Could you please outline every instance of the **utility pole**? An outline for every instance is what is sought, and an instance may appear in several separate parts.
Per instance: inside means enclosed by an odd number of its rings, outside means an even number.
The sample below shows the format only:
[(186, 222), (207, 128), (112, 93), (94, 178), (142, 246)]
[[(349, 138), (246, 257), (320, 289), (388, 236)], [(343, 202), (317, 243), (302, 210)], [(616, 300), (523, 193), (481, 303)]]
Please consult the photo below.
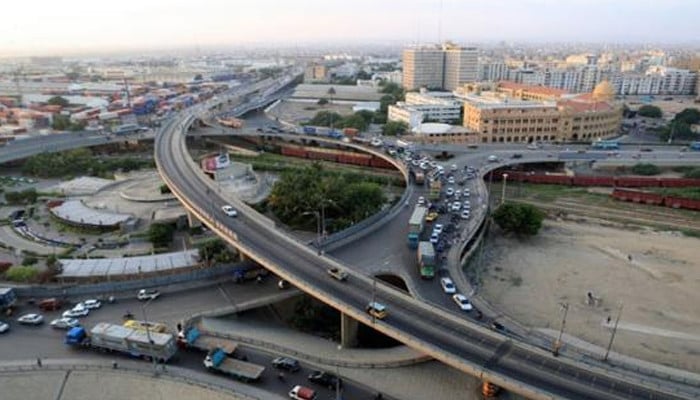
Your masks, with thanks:
[(562, 317), (561, 327), (559, 332), (558, 337), (554, 344), (553, 349), (553, 354), (556, 358), (559, 354), (559, 349), (561, 348), (562, 342), (562, 338), (565, 326), (567, 316), (569, 308), (569, 304), (567, 303), (562, 303), (561, 305), (564, 311), (563, 318)]
[(603, 361), (607, 361), (608, 359), (609, 354), (611, 350), (618, 326), (619, 321), (621, 317), (623, 306), (621, 302), (618, 313), (612, 332), (603, 360)]

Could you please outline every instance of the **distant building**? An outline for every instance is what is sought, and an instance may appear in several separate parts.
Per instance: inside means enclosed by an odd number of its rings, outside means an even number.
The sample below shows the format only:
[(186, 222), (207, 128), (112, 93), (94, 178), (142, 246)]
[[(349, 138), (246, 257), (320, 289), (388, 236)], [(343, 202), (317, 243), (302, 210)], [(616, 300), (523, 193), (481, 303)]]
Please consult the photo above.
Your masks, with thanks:
[(614, 96), (614, 89), (610, 83), (606, 81), (597, 86), (592, 94), (572, 95), (552, 88), (532, 87), (505, 82), (497, 85), (491, 90), (485, 91), (476, 85), (465, 85), (454, 93), (464, 101), (464, 126), (478, 135), (482, 143), (528, 143), (538, 141), (592, 140), (614, 136), (618, 133), (622, 116), (622, 108), (611, 101)]
[(476, 48), (463, 48), (451, 43), (447, 43), (443, 45), (444, 61), (444, 74), (442, 88), (449, 91), (455, 90), (461, 85), (468, 82), (474, 82), (478, 80), (478, 52)]
[(442, 47), (434, 46), (427, 46), (405, 49), (403, 53), (403, 87), (409, 90), (415, 90), (420, 88), (454, 90), (464, 83), (479, 80), (478, 59), (478, 52), (476, 48), (464, 48), (452, 43), (445, 43)]
[(454, 123), (460, 121), (461, 116), (462, 102), (454, 97), (453, 93), (445, 92), (432, 92), (422, 89), (419, 93), (411, 92), (407, 93), (405, 101), (389, 106), (387, 119), (391, 121), (401, 121), (406, 123), (412, 129), (424, 122)]
[(411, 129), (413, 135), (412, 140), (424, 143), (478, 143), (479, 139), (477, 134), (462, 126), (457, 126), (441, 123), (422, 123)]
[(306, 67), (304, 77), (304, 83), (325, 83), (330, 82), (330, 74), (329, 70), (325, 65), (321, 64), (315, 64), (315, 63)]
[(422, 87), (431, 88), (443, 88), (444, 52), (439, 48), (434, 46), (432, 47), (421, 47), (405, 49), (403, 52), (403, 87), (408, 90), (415, 90)]

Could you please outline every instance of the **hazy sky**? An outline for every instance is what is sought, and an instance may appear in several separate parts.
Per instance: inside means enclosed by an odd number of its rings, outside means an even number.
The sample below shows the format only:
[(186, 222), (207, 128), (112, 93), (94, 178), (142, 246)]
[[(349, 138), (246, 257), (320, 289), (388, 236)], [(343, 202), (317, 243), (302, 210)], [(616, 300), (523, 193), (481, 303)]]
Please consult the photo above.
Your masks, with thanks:
[(105, 1), (101, 0), (21, 1), (14, 0), (3, 4), (0, 25), (0, 56), (35, 54), (54, 54), (165, 47), (188, 47), (253, 43), (290, 44), (376, 41), (384, 39), (408, 43), (437, 41), (440, 37), (461, 42), (491, 40), (545, 41), (687, 42), (700, 40), (700, 0), (243, 0), (127, 0)]

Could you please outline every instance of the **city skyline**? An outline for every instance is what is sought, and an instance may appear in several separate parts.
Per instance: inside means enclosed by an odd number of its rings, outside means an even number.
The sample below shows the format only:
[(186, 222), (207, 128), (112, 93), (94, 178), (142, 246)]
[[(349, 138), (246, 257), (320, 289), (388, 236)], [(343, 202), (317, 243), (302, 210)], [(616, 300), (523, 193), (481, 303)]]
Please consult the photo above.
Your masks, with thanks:
[(192, 47), (232, 46), (249, 44), (268, 45), (291, 45), (375, 42), (382, 41), (400, 44), (425, 43), (452, 40), (463, 43), (500, 40), (641, 43), (687, 43), (700, 41), (694, 22), (700, 14), (700, 3), (692, 0), (671, 0), (663, 2), (663, 7), (652, 1), (638, 1), (574, 0), (563, 2), (555, 0), (502, 0), (498, 1), (410, 0), (402, 2), (357, 0), (349, 8), (347, 2), (311, 0), (279, 3), (272, 0), (260, 0), (252, 4), (234, 4), (219, 0), (203, 0), (195, 2), (153, 0), (146, 2), (123, 0), (118, 7), (103, 8), (85, 0), (69, 0), (65, 2), (42, 4), (40, 8), (30, 3), (12, 2), (5, 7), (6, 23), (0, 25), (0, 57), (118, 52), (133, 50), (162, 50)]

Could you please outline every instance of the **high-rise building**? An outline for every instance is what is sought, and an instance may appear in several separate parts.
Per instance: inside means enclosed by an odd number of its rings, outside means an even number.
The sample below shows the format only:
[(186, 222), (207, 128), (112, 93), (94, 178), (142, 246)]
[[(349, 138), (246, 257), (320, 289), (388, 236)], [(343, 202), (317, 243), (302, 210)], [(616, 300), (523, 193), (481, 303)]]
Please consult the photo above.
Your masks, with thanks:
[(434, 46), (425, 46), (405, 49), (403, 53), (403, 87), (408, 90), (415, 90), (423, 87), (431, 89), (438, 88), (451, 91), (465, 83), (479, 80), (478, 71), (478, 53), (476, 48), (464, 48), (451, 43), (446, 43), (442, 47)]
[(443, 84), (444, 54), (441, 48), (433, 46), (431, 47), (418, 47), (405, 49), (403, 52), (403, 87), (408, 90), (415, 90), (422, 87), (431, 88), (442, 88)]
[(453, 91), (465, 83), (478, 81), (478, 53), (476, 48), (466, 48), (460, 47), (452, 43), (447, 43), (443, 45), (444, 59), (444, 75), (442, 87), (446, 90)]

